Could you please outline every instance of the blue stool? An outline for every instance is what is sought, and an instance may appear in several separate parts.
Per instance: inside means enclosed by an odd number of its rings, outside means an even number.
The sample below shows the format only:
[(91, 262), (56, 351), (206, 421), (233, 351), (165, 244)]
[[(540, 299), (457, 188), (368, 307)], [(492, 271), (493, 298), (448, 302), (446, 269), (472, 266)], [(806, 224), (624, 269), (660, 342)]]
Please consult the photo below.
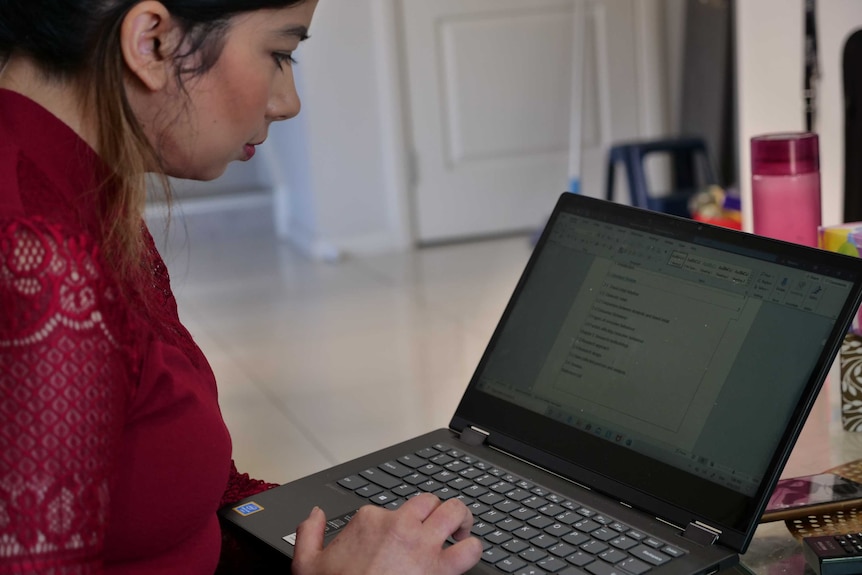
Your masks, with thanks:
[[(614, 198), (615, 168), (620, 162), (625, 166), (631, 197), (631, 202), (634, 206), (690, 218), (688, 203), (692, 195), (704, 188), (717, 183), (708, 157), (706, 145), (703, 139), (695, 137), (656, 140), (627, 142), (612, 146), (608, 155), (608, 161), (606, 187), (606, 198), (612, 202)], [(643, 161), (648, 154), (667, 153), (672, 159), (672, 189), (668, 195), (657, 196), (649, 192)], [(698, 179), (698, 162), (701, 166), (700, 177)]]

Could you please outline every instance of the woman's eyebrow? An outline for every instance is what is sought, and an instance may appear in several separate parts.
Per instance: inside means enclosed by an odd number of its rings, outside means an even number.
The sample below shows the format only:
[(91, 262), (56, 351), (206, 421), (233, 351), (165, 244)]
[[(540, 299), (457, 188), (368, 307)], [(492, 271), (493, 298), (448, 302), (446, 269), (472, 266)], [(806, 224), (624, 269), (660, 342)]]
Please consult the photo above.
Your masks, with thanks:
[(295, 26), (290, 26), (277, 30), (276, 33), (278, 36), (289, 37), (298, 37), (300, 41), (305, 40), (309, 38), (308, 29), (305, 25), (297, 25)]

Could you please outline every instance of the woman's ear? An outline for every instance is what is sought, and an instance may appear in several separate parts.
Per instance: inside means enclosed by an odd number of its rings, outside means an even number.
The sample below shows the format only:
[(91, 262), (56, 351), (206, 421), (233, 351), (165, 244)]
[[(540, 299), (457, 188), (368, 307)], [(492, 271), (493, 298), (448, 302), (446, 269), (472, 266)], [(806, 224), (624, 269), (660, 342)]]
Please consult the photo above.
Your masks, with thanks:
[(121, 27), (121, 47), (126, 65), (133, 76), (139, 79), (143, 86), (152, 91), (158, 91), (164, 88), (171, 76), (172, 66), (171, 56), (176, 48), (175, 42), (180, 35), (176, 24), (167, 8), (157, 0), (145, 0), (134, 5), (123, 20)]

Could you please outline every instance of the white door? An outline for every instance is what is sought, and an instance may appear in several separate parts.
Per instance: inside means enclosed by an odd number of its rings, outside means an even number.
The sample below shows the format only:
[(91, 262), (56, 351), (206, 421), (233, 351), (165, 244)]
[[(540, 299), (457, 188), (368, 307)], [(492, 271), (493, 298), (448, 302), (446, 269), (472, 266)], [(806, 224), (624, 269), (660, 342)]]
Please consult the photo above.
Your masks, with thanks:
[[(611, 140), (639, 135), (638, 56), (634, 28), (635, 0), (402, 0), (407, 98), (414, 161), (412, 200), (415, 235), (420, 243), (425, 243), (536, 229), (543, 223), (559, 194), (569, 188), (570, 127), (580, 125), (584, 139), (584, 157), (580, 167), (583, 193), (601, 197), (604, 178), (604, 151)], [(573, 93), (573, 79), (584, 94)], [(574, 35), (587, 26), (583, 39)]]

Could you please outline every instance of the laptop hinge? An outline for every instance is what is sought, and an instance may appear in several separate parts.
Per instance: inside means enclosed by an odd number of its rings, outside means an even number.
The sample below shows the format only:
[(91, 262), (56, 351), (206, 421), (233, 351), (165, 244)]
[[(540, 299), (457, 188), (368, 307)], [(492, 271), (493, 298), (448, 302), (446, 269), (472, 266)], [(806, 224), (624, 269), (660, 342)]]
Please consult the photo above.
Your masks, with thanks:
[(683, 535), (687, 539), (699, 544), (707, 546), (714, 544), (721, 534), (722, 532), (699, 522), (693, 522), (688, 524)]
[(489, 433), (475, 427), (471, 426), (469, 427), (465, 427), (458, 438), (465, 443), (472, 446), (478, 446), (482, 444), (487, 440)]

